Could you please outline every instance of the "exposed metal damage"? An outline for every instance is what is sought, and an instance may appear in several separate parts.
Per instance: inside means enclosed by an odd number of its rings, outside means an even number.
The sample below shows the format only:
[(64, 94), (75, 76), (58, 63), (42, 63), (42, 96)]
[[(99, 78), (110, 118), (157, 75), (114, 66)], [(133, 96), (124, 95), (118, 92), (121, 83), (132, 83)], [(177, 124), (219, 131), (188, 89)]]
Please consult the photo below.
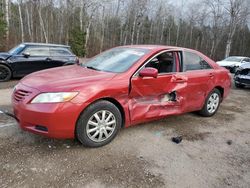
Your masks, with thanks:
[(142, 119), (149, 119), (156, 117), (163, 117), (167, 115), (169, 115), (181, 113), (182, 109), (181, 108), (183, 101), (184, 101), (182, 96), (178, 93), (182, 91), (182, 90), (185, 84), (182, 84), (183, 86), (178, 88), (179, 92), (178, 91), (174, 90), (170, 92), (162, 93), (161, 93), (157, 95), (147, 96), (143, 96), (141, 93), (140, 96), (134, 97), (129, 101), (129, 106), (131, 119), (132, 123), (136, 123), (140, 122), (137, 120)]
[(241, 88), (246, 86), (250, 86), (250, 63), (246, 63), (246, 64), (241, 65), (237, 70), (234, 77), (235, 85), (236, 87)]

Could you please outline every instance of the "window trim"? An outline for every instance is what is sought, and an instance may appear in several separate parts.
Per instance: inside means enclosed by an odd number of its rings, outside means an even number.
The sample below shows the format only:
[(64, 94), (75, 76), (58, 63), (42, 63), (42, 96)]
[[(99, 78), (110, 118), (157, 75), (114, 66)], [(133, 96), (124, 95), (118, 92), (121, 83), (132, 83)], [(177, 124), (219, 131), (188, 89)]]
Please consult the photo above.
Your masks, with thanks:
[[(73, 56), (72, 52), (67, 48), (57, 47), (49, 47), (49, 52), (51, 57), (59, 57), (64, 56), (62, 57), (69, 56)], [(67, 51), (68, 54), (64, 55), (52, 55), (51, 51), (54, 49), (62, 49), (66, 51)]]
[[(197, 71), (201, 71), (214, 70), (214, 67), (207, 62), (206, 60), (196, 53), (191, 51), (185, 50), (183, 50), (181, 56), (182, 56), (182, 60), (180, 61), (182, 61), (182, 65), (181, 72), (185, 73), (186, 72)], [(188, 70), (184, 71), (184, 67), (185, 63), (184, 58), (184, 53), (189, 53), (193, 54), (197, 56), (202, 60), (206, 62), (210, 67), (210, 69), (202, 69), (192, 70)]]
[[(171, 49), (172, 50), (164, 50), (160, 52), (159, 52), (151, 57), (151, 58), (145, 61), (132, 76), (132, 78), (137, 77), (139, 77), (139, 73), (144, 67), (145, 69), (146, 64), (147, 64), (155, 58), (160, 55), (166, 52), (174, 52), (172, 53), (177, 52), (177, 53), (179, 52), (183, 52), (179, 50), (175, 50)], [(175, 74), (179, 71), (177, 71), (177, 65), (176, 67), (176, 71), (174, 72), (166, 73), (162, 73), (158, 74), (158, 76), (162, 76), (167, 75)], [(179, 68), (180, 66), (180, 59), (179, 61)], [(175, 57), (174, 57), (175, 59), (177, 58)], [(176, 61), (175, 62), (176, 64)]]

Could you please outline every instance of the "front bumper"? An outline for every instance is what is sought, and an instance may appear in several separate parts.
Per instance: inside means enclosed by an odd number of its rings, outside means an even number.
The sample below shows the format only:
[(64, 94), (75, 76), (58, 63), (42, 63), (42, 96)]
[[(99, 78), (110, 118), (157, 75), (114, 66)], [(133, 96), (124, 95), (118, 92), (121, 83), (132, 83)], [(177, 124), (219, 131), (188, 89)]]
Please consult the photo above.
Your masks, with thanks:
[(250, 86), (250, 76), (242, 75), (238, 75), (234, 77), (235, 82), (238, 84), (245, 85), (246, 86)]
[[(75, 127), (78, 117), (81, 112), (80, 107), (76, 104), (70, 102), (62, 103), (40, 104), (31, 104), (30, 101), (40, 92), (37, 90), (26, 86), (21, 84), (18, 84), (12, 96), (12, 100), (14, 113), (15, 116), (18, 120), (19, 124), (22, 129), (33, 133), (42, 135), (53, 138), (65, 139), (70, 138), (75, 138)], [(17, 99), (15, 95), (15, 91), (29, 91), (29, 95), (24, 97), (22, 100)]]

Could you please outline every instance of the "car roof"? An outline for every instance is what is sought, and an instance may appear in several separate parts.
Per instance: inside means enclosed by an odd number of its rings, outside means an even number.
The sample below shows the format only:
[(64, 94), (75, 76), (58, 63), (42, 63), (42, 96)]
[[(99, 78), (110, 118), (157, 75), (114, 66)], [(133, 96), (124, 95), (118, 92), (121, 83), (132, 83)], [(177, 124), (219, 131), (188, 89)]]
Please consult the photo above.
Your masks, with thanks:
[(58, 44), (44, 43), (22, 43), (23, 45), (30, 46), (42, 46), (55, 47), (70, 48), (70, 46), (66, 45)]
[(123, 46), (118, 46), (120, 47), (135, 48), (141, 49), (154, 50), (185, 50), (194, 51), (196, 50), (181, 47), (173, 46), (157, 45), (127, 45)]
[(244, 58), (248, 58), (250, 57), (238, 56), (230, 56), (225, 59), (229, 58), (233, 58), (231, 57), (235, 58), (244, 59)]

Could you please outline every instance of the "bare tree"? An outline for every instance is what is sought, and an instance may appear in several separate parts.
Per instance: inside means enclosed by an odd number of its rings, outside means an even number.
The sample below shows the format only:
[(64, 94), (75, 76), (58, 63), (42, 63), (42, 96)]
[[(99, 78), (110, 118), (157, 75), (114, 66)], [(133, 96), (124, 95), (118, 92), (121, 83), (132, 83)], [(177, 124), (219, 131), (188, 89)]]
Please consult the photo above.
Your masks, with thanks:
[[(48, 38), (47, 33), (45, 29), (44, 21), (43, 20), (41, 11), (42, 11), (40, 7), (38, 11), (40, 23), (40, 27), (43, 33), (44, 39), (45, 37), (45, 42), (48, 43)], [(41, 36), (41, 40), (42, 42), (42, 38)]]
[(220, 43), (225, 32), (224, 33), (225, 28), (223, 27), (225, 24), (225, 19), (223, 6), (223, 1), (221, 0), (205, 0), (204, 2), (208, 9), (206, 10), (208, 11), (207, 15), (209, 19), (209, 23), (211, 23), (211, 33), (210, 31), (211, 37), (211, 44), (210, 57), (214, 57), (215, 53), (216, 50), (219, 44)]
[(133, 8), (131, 13), (134, 15), (133, 18), (133, 22), (131, 34), (131, 44), (134, 44), (135, 35), (136, 31), (136, 25), (137, 27), (137, 44), (138, 42), (140, 32), (140, 28), (141, 22), (145, 12), (146, 12), (147, 8), (147, 0), (132, 0), (131, 5)]
[(230, 16), (229, 21), (229, 29), (227, 42), (226, 47), (225, 57), (227, 57), (229, 56), (231, 51), (231, 47), (234, 35), (235, 35), (236, 29), (239, 24), (248, 14), (247, 5), (245, 0), (229, 0), (229, 6), (226, 6), (225, 8), (229, 15)]
[(18, 6), (19, 16), (21, 31), (21, 41), (24, 42), (24, 28), (22, 14), (21, 3), (22, 5), (22, 0), (19, 0)]
[(246, 5), (249, 0), (208, 0), (186, 1), (182, 0), (179, 4), (172, 1), (164, 0), (63, 0), (2, 0), (1, 8), (3, 13), (2, 20), (4, 20), (1, 30), (4, 34), (2, 38), (6, 36), (6, 48), (9, 48), (23, 41), (28, 40), (36, 42), (49, 42), (76, 45), (73, 49), (76, 54), (80, 50), (74, 50), (78, 48), (84, 51), (86, 56), (91, 56), (99, 52), (117, 45), (130, 44), (158, 44), (175, 45), (193, 48), (205, 53), (216, 60), (232, 54), (249, 56), (250, 52), (250, 34), (248, 13), (250, 8)]
[(28, 2), (25, 7), (25, 9), (27, 20), (27, 25), (29, 37), (31, 41), (35, 40), (33, 38), (33, 34), (32, 29), (31, 18), (33, 17), (32, 14), (33, 16), (32, 10), (31, 8), (29, 13), (29, 9)]
[(10, 26), (9, 13), (9, 0), (5, 0), (5, 14), (6, 28), (6, 40), (8, 42), (6, 42), (8, 46), (9, 40), (9, 30)]

